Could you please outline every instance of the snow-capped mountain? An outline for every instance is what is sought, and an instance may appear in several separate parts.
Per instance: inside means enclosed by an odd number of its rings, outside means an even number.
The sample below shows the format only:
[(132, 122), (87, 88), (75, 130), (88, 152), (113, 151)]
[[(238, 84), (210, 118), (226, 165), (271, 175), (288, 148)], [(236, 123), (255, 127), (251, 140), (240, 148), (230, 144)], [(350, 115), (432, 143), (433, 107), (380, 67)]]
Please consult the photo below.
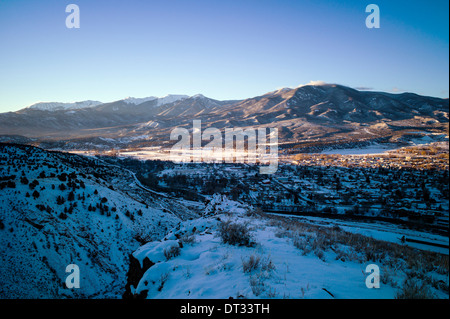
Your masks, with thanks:
[(128, 97), (122, 100), (123, 101), (127, 104), (131, 104), (138, 105), (145, 102), (150, 101), (152, 101), (158, 99), (158, 97), (150, 96), (151, 97), (140, 98)]
[(68, 110), (75, 110), (94, 107), (103, 103), (99, 101), (87, 100), (85, 101), (75, 102), (71, 103), (53, 102), (39, 102), (31, 105), (26, 109), (35, 110), (49, 111)]
[(162, 97), (149, 96), (151, 97), (140, 98), (128, 97), (122, 100), (126, 103), (129, 104), (139, 105), (146, 102), (151, 101), (157, 100), (157, 104), (155, 105), (160, 106), (166, 104), (172, 103), (183, 99), (189, 98), (189, 96), (185, 95), (174, 95), (170, 94)]
[[(284, 144), (295, 144), (302, 147), (308, 147), (312, 143), (333, 144), (385, 140), (391, 142), (401, 140), (405, 130), (441, 133), (445, 135), (448, 129), (449, 100), (408, 93), (398, 94), (370, 91), (362, 91), (336, 84), (315, 83), (292, 88), (282, 88), (266, 94), (242, 100), (228, 101), (220, 101), (198, 94), (190, 97), (185, 95), (168, 95), (164, 97), (127, 98), (122, 100), (76, 109), (53, 107), (54, 112), (42, 112), (38, 107), (0, 114), (0, 135), (36, 138), (51, 136), (53, 140), (75, 140), (80, 144), (86, 144), (82, 139), (104, 137), (115, 139), (126, 137), (136, 141), (138, 136), (153, 136), (155, 140), (169, 140), (171, 130), (175, 127), (191, 127), (193, 119), (201, 120), (204, 126), (222, 129), (228, 127), (277, 127), (279, 131), (279, 140)], [(146, 123), (158, 123), (158, 125), (146, 125)], [(147, 139), (141, 139), (141, 143), (147, 143)], [(113, 147), (120, 147), (123, 145), (109, 145)], [(46, 109), (51, 109), (50, 104)]]
[[(91, 108), (103, 104), (103, 102), (91, 100), (85, 100), (87, 101), (74, 102), (70, 103), (56, 102), (38, 102), (31, 105), (22, 110), (29, 110), (52, 111), (73, 110), (77, 110), (87, 108)], [(139, 105), (146, 102), (153, 101), (157, 101), (156, 106), (159, 106), (175, 102), (181, 100), (189, 98), (189, 95), (178, 95), (168, 94), (168, 95), (161, 97), (152, 96), (140, 98), (128, 97), (118, 101), (122, 101), (129, 105)]]

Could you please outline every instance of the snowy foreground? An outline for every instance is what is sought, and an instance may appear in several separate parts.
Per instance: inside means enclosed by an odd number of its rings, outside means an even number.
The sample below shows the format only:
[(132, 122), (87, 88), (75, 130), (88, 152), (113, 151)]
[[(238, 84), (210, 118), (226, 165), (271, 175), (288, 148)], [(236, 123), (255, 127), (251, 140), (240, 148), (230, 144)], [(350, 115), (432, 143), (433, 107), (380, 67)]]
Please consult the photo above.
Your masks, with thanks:
[[(0, 190), (0, 288), (0, 299), (95, 298), (121, 298), (126, 281), (126, 271), (128, 267), (128, 255), (146, 241), (160, 238), (179, 222), (179, 218), (164, 211), (168, 205), (162, 200), (155, 200), (154, 205), (149, 201), (153, 198), (146, 195), (148, 206), (138, 192), (139, 188), (133, 185), (133, 179), (126, 171), (98, 164), (86, 158), (58, 153), (51, 153), (35, 148), (23, 146), (5, 146), (0, 149), (0, 178), (8, 178), (7, 187)], [(69, 264), (75, 264), (80, 268), (80, 289), (67, 289), (65, 282), (68, 275), (65, 270)]]
[[(148, 243), (136, 250), (133, 255), (145, 272), (138, 282), (130, 285), (130, 294), (141, 297), (167, 299), (176, 298), (282, 298), (351, 299), (372, 298), (383, 299), (398, 298), (414, 287), (433, 298), (448, 298), (448, 275), (436, 259), (426, 270), (420, 262), (428, 257), (409, 247), (379, 243), (370, 239), (363, 245), (367, 249), (355, 248), (355, 241), (363, 242), (362, 237), (353, 237), (339, 228), (313, 228), (280, 218), (270, 218), (266, 215), (251, 213), (247, 207), (216, 196), (207, 208), (207, 212), (203, 218), (182, 222), (162, 240)], [(234, 244), (224, 243), (219, 230), (224, 225), (244, 225), (249, 232), (250, 238), (241, 233), (243, 241)], [(376, 264), (380, 269), (380, 288), (367, 288), (366, 279), (369, 274), (364, 271), (369, 264)]]
[[(96, 157), (91, 158), (56, 152), (49, 152), (28, 145), (0, 145), (0, 275), (0, 299), (91, 298), (158, 298), (162, 299), (217, 298), (319, 298), (353, 299), (358, 298), (448, 298), (448, 248), (446, 254), (400, 244), (396, 238), (407, 231), (386, 223), (362, 223), (312, 217), (270, 215), (219, 194), (205, 196), (205, 200), (194, 201), (180, 198), (176, 195), (152, 190), (142, 185), (134, 172)], [(67, 266), (73, 264), (80, 268), (80, 289), (67, 288)], [(369, 289), (366, 285), (368, 265), (376, 265), (380, 272), (380, 287)], [(437, 243), (446, 241), (440, 236), (409, 230), (406, 236)]]

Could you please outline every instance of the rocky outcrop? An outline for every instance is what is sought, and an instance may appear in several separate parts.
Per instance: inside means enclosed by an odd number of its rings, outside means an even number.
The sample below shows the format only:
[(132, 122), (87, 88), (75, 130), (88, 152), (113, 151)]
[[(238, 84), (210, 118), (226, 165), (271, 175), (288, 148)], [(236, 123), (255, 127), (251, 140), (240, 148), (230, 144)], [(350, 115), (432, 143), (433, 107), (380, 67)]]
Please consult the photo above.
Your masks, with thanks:
[(142, 291), (138, 294), (133, 294), (131, 287), (136, 288), (139, 282), (143, 276), (146, 271), (155, 264), (147, 258), (144, 258), (142, 268), (139, 261), (131, 254), (130, 255), (129, 269), (127, 273), (127, 283), (125, 287), (125, 291), (123, 295), (123, 299), (145, 299), (147, 296), (147, 290)]

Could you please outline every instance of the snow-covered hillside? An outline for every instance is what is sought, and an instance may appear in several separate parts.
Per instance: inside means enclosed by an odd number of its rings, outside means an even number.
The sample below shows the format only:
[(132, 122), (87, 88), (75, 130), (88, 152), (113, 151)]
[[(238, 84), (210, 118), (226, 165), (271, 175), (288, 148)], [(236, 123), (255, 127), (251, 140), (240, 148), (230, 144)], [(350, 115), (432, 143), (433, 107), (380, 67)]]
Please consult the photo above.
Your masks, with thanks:
[[(0, 145), (0, 242), (0, 298), (64, 298), (68, 297), (87, 298), (120, 298), (124, 289), (130, 253), (147, 241), (160, 238), (181, 219), (165, 209), (168, 205), (139, 188), (132, 174), (117, 167), (107, 166), (96, 160), (69, 154), (47, 152), (36, 148), (25, 146)], [(66, 268), (70, 263), (80, 267), (80, 289), (69, 289), (65, 286)]]
[[(131, 161), (127, 169), (119, 161), (48, 151), (25, 145), (0, 144), (0, 281), (0, 298), (177, 298), (321, 298), (448, 298), (448, 255), (422, 250), (399, 243), (380, 240), (387, 236), (369, 238), (366, 230), (359, 230), (359, 224), (335, 223), (325, 219), (315, 220), (295, 216), (266, 214), (250, 206), (218, 194), (206, 195), (197, 201), (177, 198), (173, 193), (156, 188), (156, 182), (139, 174), (139, 164)], [(69, 264), (76, 264), (80, 270), (80, 288), (68, 289), (64, 283), (68, 275), (65, 271)], [(367, 265), (377, 265), (380, 271), (380, 288), (366, 288)], [(174, 169), (164, 168), (165, 175), (171, 172), (177, 175)]]
[[(420, 291), (423, 297), (448, 298), (448, 267), (445, 271), (445, 261), (431, 253), (415, 251), (409, 247), (379, 241), (360, 235), (348, 233), (337, 227), (316, 227), (289, 220), (253, 213), (250, 208), (224, 198), (215, 197), (208, 206), (204, 217), (182, 223), (168, 233), (164, 239), (147, 243), (134, 252), (129, 272), (126, 297), (167, 299), (202, 298), (222, 299), (235, 298), (303, 298), (326, 299), (395, 298), (410, 297), (411, 290)], [(376, 264), (380, 269), (380, 288), (367, 289), (366, 280), (368, 275), (365, 271), (368, 264)]]

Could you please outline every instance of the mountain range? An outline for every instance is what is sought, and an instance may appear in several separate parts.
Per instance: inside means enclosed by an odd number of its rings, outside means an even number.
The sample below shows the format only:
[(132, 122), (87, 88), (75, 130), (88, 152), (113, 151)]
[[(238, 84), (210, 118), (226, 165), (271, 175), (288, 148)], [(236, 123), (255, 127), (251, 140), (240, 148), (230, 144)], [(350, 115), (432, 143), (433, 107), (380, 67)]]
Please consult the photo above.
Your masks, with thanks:
[(209, 127), (223, 129), (229, 127), (255, 128), (264, 127), (277, 127), (279, 131), (279, 141), (284, 147), (299, 150), (309, 150), (311, 146), (321, 148), (326, 147), (380, 141), (395, 143), (406, 143), (414, 136), (430, 135), (439, 140), (448, 139), (449, 100), (410, 93), (397, 94), (371, 91), (362, 91), (336, 84), (301, 85), (296, 88), (283, 88), (263, 95), (242, 100), (230, 100), (222, 101), (209, 98), (199, 94), (194, 96), (178, 95), (170, 95), (163, 97), (129, 98), (104, 104), (97, 101), (87, 101), (72, 103), (38, 103), (18, 111), (0, 114), (0, 141), (27, 143), (47, 148), (90, 149), (94, 147), (107, 149), (128, 147), (159, 146), (170, 143), (170, 133), (176, 126), (191, 129), (193, 120), (202, 120), (202, 129)]

